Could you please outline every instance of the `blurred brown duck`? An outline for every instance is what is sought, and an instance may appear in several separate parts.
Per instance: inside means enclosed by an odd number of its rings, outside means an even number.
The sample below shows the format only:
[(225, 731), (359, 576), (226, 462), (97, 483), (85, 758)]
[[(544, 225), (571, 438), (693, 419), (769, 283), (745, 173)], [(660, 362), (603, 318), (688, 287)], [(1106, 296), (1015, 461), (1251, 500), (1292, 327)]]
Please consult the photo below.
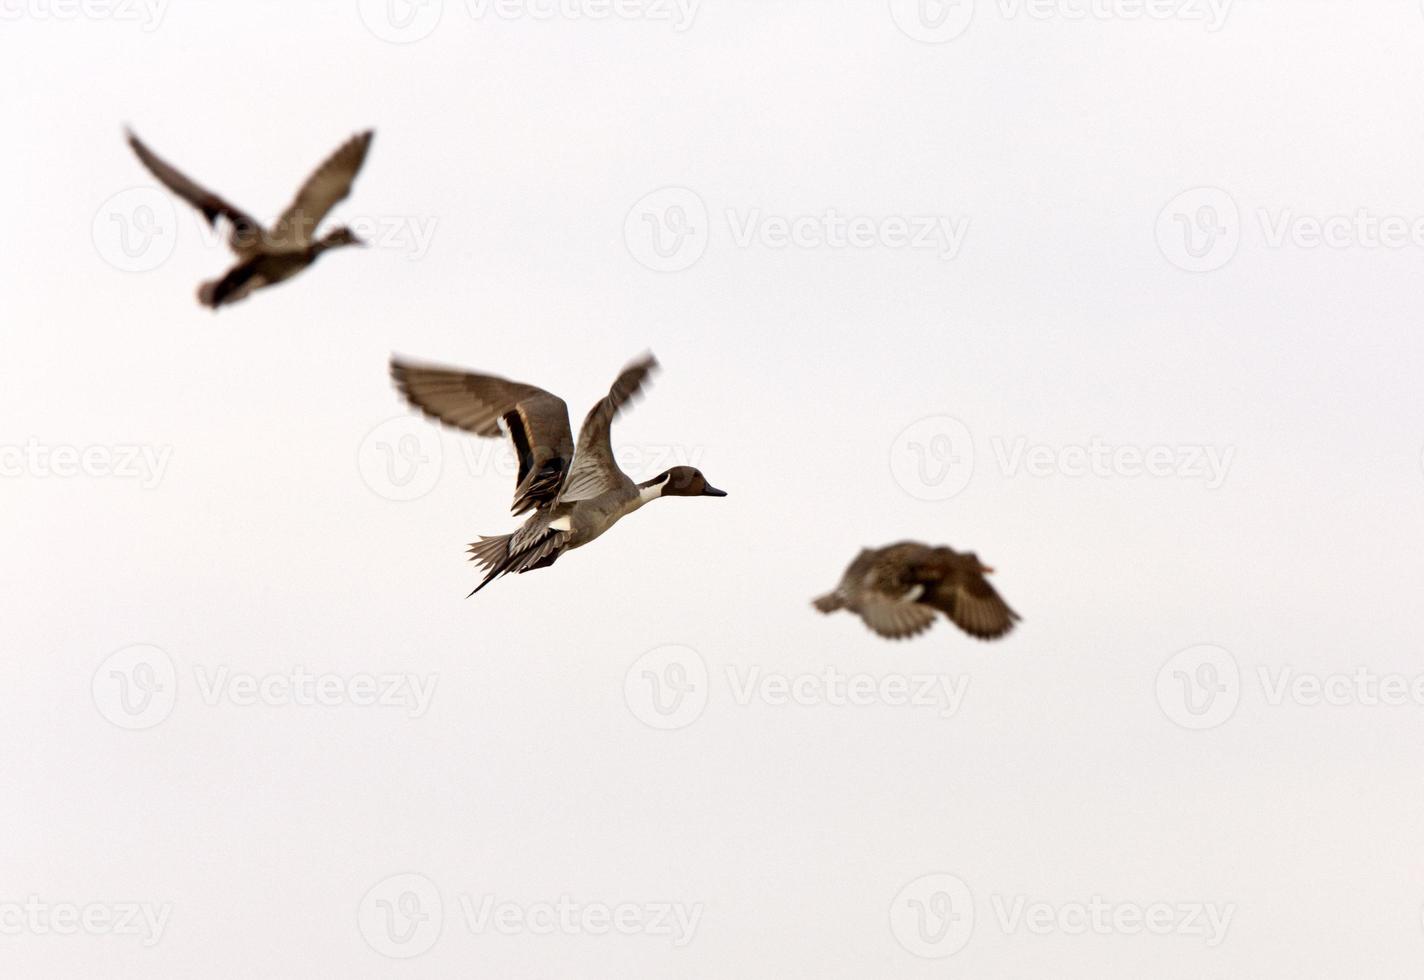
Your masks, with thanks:
[(816, 608), (827, 614), (844, 608), (860, 616), (869, 628), (884, 637), (897, 640), (916, 636), (932, 627), (937, 612), (941, 612), (969, 635), (982, 640), (998, 639), (1008, 633), (1019, 618), (983, 576), (994, 572), (973, 553), (959, 553), (948, 547), (935, 547), (913, 542), (903, 542), (876, 549), (865, 549), (852, 561), (836, 590), (813, 601)]
[(255, 219), (195, 182), (157, 156), (130, 131), (127, 140), (146, 168), (165, 186), (198, 209), (211, 227), (222, 217), (232, 225), (227, 241), (239, 260), (221, 279), (203, 284), (199, 291), (200, 302), (213, 309), (240, 301), (258, 289), (288, 280), (314, 263), (325, 252), (338, 247), (366, 244), (348, 228), (340, 226), (321, 238), (315, 238), (315, 230), (335, 205), (346, 198), (366, 156), (374, 134), (368, 130), (348, 140), (311, 175), (271, 230), (263, 228)]
[(611, 443), (611, 423), (620, 410), (635, 398), (657, 364), (651, 353), (626, 366), (605, 396), (586, 415), (575, 447), (565, 402), (541, 388), (492, 376), (392, 359), (391, 370), (395, 384), (411, 405), (440, 422), (480, 436), (498, 438), (507, 430), (520, 463), (512, 513), (534, 513), (512, 534), (484, 537), (469, 546), (470, 557), (487, 573), (471, 596), (501, 575), (551, 566), (562, 554), (595, 540), (621, 519), (656, 498), (678, 496), (726, 497), (726, 493), (710, 485), (698, 469), (677, 465), (645, 483), (635, 484), (616, 464)]

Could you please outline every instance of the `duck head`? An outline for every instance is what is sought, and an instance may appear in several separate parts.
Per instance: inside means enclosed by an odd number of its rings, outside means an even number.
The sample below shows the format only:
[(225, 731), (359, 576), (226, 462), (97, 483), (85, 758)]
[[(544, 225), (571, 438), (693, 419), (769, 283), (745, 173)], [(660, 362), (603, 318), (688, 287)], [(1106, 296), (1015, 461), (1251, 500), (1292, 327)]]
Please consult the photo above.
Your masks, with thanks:
[(640, 486), (644, 489), (656, 489), (656, 497), (677, 496), (693, 497), (697, 496), (726, 497), (727, 493), (710, 485), (698, 469), (687, 466), (676, 466)]
[(368, 243), (355, 234), (351, 229), (345, 226), (341, 226), (334, 229), (320, 240), (319, 245), (322, 250), (327, 250), (347, 246), (355, 246), (366, 247)]
[(981, 575), (993, 574), (996, 569), (983, 563), (975, 552), (968, 552), (963, 557), (965, 563), (972, 569)]

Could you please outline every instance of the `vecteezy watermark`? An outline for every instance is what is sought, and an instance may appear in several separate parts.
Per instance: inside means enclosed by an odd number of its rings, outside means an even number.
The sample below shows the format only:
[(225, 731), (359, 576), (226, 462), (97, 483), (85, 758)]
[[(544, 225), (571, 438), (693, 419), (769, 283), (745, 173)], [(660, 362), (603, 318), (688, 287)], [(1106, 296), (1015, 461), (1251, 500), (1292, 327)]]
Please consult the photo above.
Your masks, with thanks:
[[(1162, 901), (1110, 901), (1097, 894), (1086, 900), (1053, 901), (1022, 895), (993, 894), (989, 900), (993, 915), (988, 921), (1006, 936), (1156, 936), (1198, 940), (1213, 949), (1225, 941), (1237, 908), (1234, 903)], [(968, 945), (982, 916), (977, 916), (972, 890), (961, 878), (944, 872), (925, 875), (906, 884), (890, 903), (890, 926), (893, 937), (909, 954), (928, 959), (948, 958)]]
[[(201, 704), (210, 707), (376, 708), (403, 711), (411, 720), (423, 717), (432, 704), (439, 675), (396, 672), (342, 674), (334, 672), (312, 672), (300, 665), (282, 671), (256, 672), (235, 671), (227, 665), (210, 666), (194, 665), (192, 679)], [(161, 723), (171, 714), (177, 701), (179, 676), (171, 657), (159, 647), (143, 644), (123, 648), (106, 657), (91, 677), (91, 690), (97, 711), (111, 723), (129, 730), (149, 729)]]
[(1173, 264), (1189, 272), (1212, 272), (1225, 266), (1235, 257), (1249, 229), (1252, 241), (1268, 251), (1286, 250), (1379, 251), (1424, 250), (1424, 215), (1383, 213), (1362, 207), (1350, 212), (1313, 213), (1292, 207), (1256, 207), (1250, 212), (1251, 222), (1246, 222), (1232, 194), (1219, 187), (1202, 187), (1179, 194), (1164, 208), (1157, 219), (1156, 236), (1161, 253)]
[[(566, 894), (549, 900), (519, 901), (503, 899), (487, 892), (461, 892), (457, 897), (458, 920), (469, 935), (600, 937), (610, 935), (662, 939), (681, 949), (693, 941), (704, 911), (703, 903), (672, 901), (618, 901), (581, 900)], [(445, 907), (438, 887), (424, 874), (404, 873), (386, 878), (367, 891), (358, 906), (358, 928), (365, 942), (380, 955), (403, 959), (418, 956), (432, 948), (445, 930)]]
[(407, 959), (421, 955), (433, 947), (443, 931), (444, 917), (443, 902), (438, 888), (427, 876), (413, 873), (391, 875), (372, 886), (362, 898), (358, 906), (358, 928), (364, 940), (374, 951), (390, 958)]
[(693, 26), (702, 0), (459, 0), (359, 0), (360, 15), (368, 30), (380, 40), (397, 44), (413, 43), (431, 35), (444, 20), (447, 9), (461, 10), (469, 21), (480, 22), (492, 21), (643, 22), (669, 24), (675, 33), (683, 33)]
[[(728, 664), (722, 675), (730, 704), (743, 708), (907, 708), (928, 710), (941, 719), (953, 717), (960, 709), (970, 686), (969, 676), (928, 673), (847, 673), (832, 665), (795, 674), (765, 670), (759, 665)], [(687, 646), (667, 645), (646, 652), (629, 667), (624, 676), (624, 697), (631, 714), (649, 727), (666, 731), (687, 728), (701, 717), (711, 699), (714, 678), (700, 654)]]
[(1233, 197), (1224, 189), (1212, 187), (1199, 187), (1183, 192), (1171, 200), (1158, 215), (1155, 231), (1156, 239), (1160, 251), (1172, 264), (1188, 272), (1201, 273), (1215, 271), (1227, 265), (1236, 255), (1241, 241), (1240, 211)]
[(975, 0), (889, 0), (889, 8), (894, 22), (905, 35), (913, 40), (928, 44), (946, 43), (957, 38), (967, 31), (973, 21), (975, 9)]
[(624, 242), (631, 256), (642, 265), (656, 272), (680, 272), (692, 267), (702, 258), (710, 240), (710, 216), (706, 205), (697, 193), (685, 187), (665, 187), (645, 195), (631, 207), (624, 220)]
[[(392, 501), (411, 501), (425, 496), (438, 485), (444, 474), (447, 454), (439, 425), (422, 417), (407, 413), (381, 422), (365, 435), (357, 451), (357, 466), (364, 484), (379, 496)], [(615, 462), (624, 472), (651, 476), (678, 465), (699, 466), (706, 447), (650, 443), (619, 443), (613, 447)], [(519, 471), (519, 458), (510, 442), (459, 435), (453, 457), (462, 463), (465, 474), (472, 478), (491, 476), (513, 482)]]
[(1027, 934), (1037, 936), (1132, 936), (1147, 935), (1201, 940), (1207, 948), (1215, 948), (1225, 940), (1236, 909), (1235, 903), (1197, 902), (1110, 902), (1096, 894), (1086, 901), (1055, 902), (1018, 895), (996, 895), (991, 897), (996, 923), (1005, 935)]
[[(970, 218), (918, 214), (873, 216), (846, 214), (835, 208), (793, 215), (769, 213), (760, 208), (727, 208), (722, 212), (728, 240), (737, 249), (844, 251), (921, 251), (947, 261), (958, 257), (970, 229)], [(624, 220), (624, 241), (631, 256), (642, 265), (656, 272), (679, 272), (690, 268), (702, 258), (710, 244), (713, 220), (701, 195), (687, 187), (665, 187), (644, 196), (631, 207)]]
[(972, 937), (975, 919), (974, 901), (970, 889), (962, 879), (947, 873), (934, 873), (919, 877), (905, 885), (891, 902), (889, 917), (892, 935), (905, 950), (920, 958), (937, 959), (953, 956), (965, 947)]
[(1116, 445), (1095, 437), (1085, 443), (1055, 445), (1030, 442), (1020, 435), (1011, 442), (997, 437), (991, 440), (995, 458), (1004, 476), (1011, 478), (1021, 474), (1036, 478), (1061, 477), (1071, 478), (1134, 479), (1144, 478), (1193, 480), (1202, 482), (1209, 491), (1219, 489), (1227, 477), (1236, 453), (1235, 446), (1191, 445)]
[(693, 940), (704, 910), (703, 904), (665, 901), (608, 903), (599, 901), (579, 901), (565, 894), (548, 901), (519, 902), (498, 899), (491, 895), (461, 894), (459, 903), (465, 925), (471, 934), (530, 935), (602, 936), (612, 934), (666, 939), (676, 948), (686, 947)]
[(665, 731), (686, 728), (701, 716), (709, 700), (710, 678), (706, 662), (696, 650), (682, 645), (664, 645), (648, 651), (633, 662), (625, 673), (624, 686), (625, 702), (633, 716), (652, 728)]
[(168, 0), (0, 0), (0, 21), (37, 21), (70, 22), (83, 20), (137, 23), (144, 32), (151, 32), (160, 26), (168, 6)]
[(940, 259), (953, 261), (959, 254), (970, 227), (970, 218), (938, 215), (845, 216), (832, 207), (821, 213), (789, 216), (765, 214), (761, 209), (754, 208), (743, 212), (727, 208), (725, 216), (735, 247), (743, 249), (759, 246), (771, 250), (801, 249), (810, 250), (922, 250), (932, 252)]
[(1156, 683), (1156, 695), (1159, 705), (1166, 716), (1181, 727), (1193, 730), (1204, 730), (1221, 726), (1234, 715), (1241, 697), (1241, 689), (1239, 665), (1233, 655), (1221, 647), (1211, 644), (1201, 644), (1181, 651), (1169, 659), (1158, 672)]
[[(1207, 490), (1218, 490), (1227, 478), (1236, 455), (1236, 447), (1205, 444), (1148, 444), (1114, 443), (1096, 436), (1079, 443), (1050, 444), (1019, 436), (1010, 439), (997, 436), (990, 439), (991, 458), (1003, 478), (1136, 479), (1174, 479), (1200, 482)], [(891, 445), (890, 469), (895, 482), (909, 495), (922, 501), (944, 501), (963, 493), (975, 475), (976, 450), (974, 437), (966, 423), (949, 416), (931, 416), (912, 423), (899, 433)]]
[(1217, 33), (1224, 27), (1235, 0), (995, 0), (995, 5), (1003, 19), (1027, 19), (1039, 21), (1059, 20), (1066, 21), (1162, 22), (1173, 21), (1202, 25), (1207, 33)]
[(49, 445), (32, 438), (22, 445), (0, 445), (0, 479), (90, 478), (132, 480), (146, 490), (156, 488), (161, 482), (173, 455), (174, 447), (170, 445)]
[(897, 484), (913, 497), (926, 501), (944, 501), (959, 495), (967, 488), (973, 476), (975, 463), (975, 444), (969, 428), (960, 420), (947, 416), (931, 416), (914, 422), (899, 433), (892, 444), (890, 455), (890, 470)]
[(176, 248), (179, 226), (178, 214), (171, 195), (152, 186), (141, 186), (120, 191), (107, 199), (96, 212), (91, 228), (91, 236), (98, 255), (111, 266), (123, 272), (148, 272), (159, 267), (170, 258)]
[(735, 704), (744, 708), (757, 703), (770, 707), (908, 707), (932, 709), (941, 718), (951, 718), (959, 711), (970, 684), (970, 676), (927, 673), (899, 674), (843, 673), (832, 664), (820, 670), (793, 674), (765, 672), (758, 666), (739, 667), (727, 665), (726, 677)]
[(438, 681), (438, 674), (390, 673), (358, 673), (347, 675), (332, 672), (312, 673), (299, 665), (287, 671), (262, 673), (234, 672), (225, 664), (212, 669), (199, 665), (194, 668), (194, 677), (202, 702), (211, 708), (225, 703), (237, 707), (264, 705), (270, 707), (375, 707), (401, 709), (412, 719), (422, 718), (432, 703)]
[[(1127, 22), (1176, 22), (1201, 25), (1207, 33), (1216, 33), (1224, 27), (1235, 0), (994, 0), (984, 8), (994, 10), (1002, 20)], [(976, 0), (890, 0), (891, 17), (903, 33), (914, 40), (930, 44), (946, 43), (964, 35), (975, 17)]]
[[(1172, 657), (1159, 672), (1156, 684), (1157, 699), (1166, 717), (1185, 728), (1196, 730), (1216, 728), (1230, 720), (1243, 697), (1249, 693), (1267, 708), (1290, 706), (1304, 709), (1395, 708), (1424, 708), (1424, 673), (1383, 672), (1362, 664), (1332, 672), (1301, 671), (1289, 665), (1257, 665), (1252, 674), (1243, 674), (1234, 656), (1220, 647), (1208, 644), (1191, 647)], [(1246, 684), (1245, 677), (1255, 677), (1255, 686)]]
[(443, 446), (438, 427), (430, 421), (414, 415), (406, 414), (389, 419), (375, 426), (362, 441), (357, 452), (358, 470), (367, 487), (383, 498), (395, 501), (409, 501), (418, 499), (430, 493), (440, 481), (444, 461)]
[(140, 644), (122, 648), (109, 655), (96, 669), (91, 680), (91, 692), (96, 707), (100, 714), (116, 726), (129, 730), (141, 730), (154, 727), (166, 719), (172, 711), (176, 700), (177, 676), (173, 661), (165, 651), (152, 645)]
[[(180, 235), (192, 233), (204, 249), (228, 255), (231, 243), (243, 248), (256, 247), (279, 250), (319, 239), (316, 216), (292, 215), (278, 227), (234, 230), (224, 220), (210, 226), (198, 212), (186, 208), (180, 213), (170, 193), (149, 184), (121, 191), (107, 199), (97, 211), (90, 230), (96, 251), (105, 262), (122, 272), (149, 272), (163, 265), (173, 254)], [(423, 259), (431, 248), (440, 220), (433, 216), (359, 214), (332, 222), (332, 228), (343, 224), (362, 244), (375, 249), (398, 252), (413, 262)]]
[(50, 902), (31, 894), (22, 901), (0, 900), (0, 936), (70, 936), (75, 935), (137, 937), (143, 947), (153, 947), (161, 940), (173, 910), (172, 902)]

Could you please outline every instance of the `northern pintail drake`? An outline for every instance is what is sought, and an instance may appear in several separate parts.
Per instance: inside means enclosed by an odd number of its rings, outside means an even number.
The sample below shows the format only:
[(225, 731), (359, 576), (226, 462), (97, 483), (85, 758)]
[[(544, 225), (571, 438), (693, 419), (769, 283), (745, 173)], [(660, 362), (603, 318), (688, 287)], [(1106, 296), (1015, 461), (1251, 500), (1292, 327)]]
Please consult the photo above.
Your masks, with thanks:
[(610, 437), (612, 419), (637, 396), (657, 364), (651, 353), (626, 366), (608, 392), (587, 414), (575, 446), (565, 401), (540, 388), (494, 376), (391, 359), (393, 381), (409, 403), (437, 421), (480, 436), (497, 438), (507, 431), (516, 452), (519, 467), (512, 511), (516, 515), (532, 512), (523, 525), (511, 534), (483, 537), (468, 548), (472, 558), (486, 574), (471, 596), (502, 575), (551, 566), (562, 554), (595, 540), (621, 519), (658, 497), (726, 496), (725, 492), (711, 486), (697, 468), (677, 466), (637, 485), (616, 465)]
[(1008, 633), (1019, 618), (983, 576), (994, 572), (973, 553), (959, 553), (948, 547), (935, 547), (913, 542), (903, 542), (876, 549), (864, 549), (850, 565), (836, 590), (813, 601), (816, 608), (827, 614), (844, 608), (860, 616), (869, 628), (884, 637), (897, 640), (916, 636), (932, 627), (937, 612), (942, 612), (968, 635), (983, 640), (997, 639)]
[(288, 280), (314, 263), (324, 253), (334, 248), (366, 244), (347, 227), (339, 227), (319, 239), (315, 231), (334, 206), (348, 196), (353, 182), (363, 164), (374, 134), (369, 130), (349, 139), (311, 175), (271, 229), (266, 229), (252, 217), (195, 182), (153, 153), (130, 131), (127, 139), (143, 164), (161, 183), (199, 210), (212, 228), (221, 217), (232, 225), (227, 241), (239, 260), (222, 278), (200, 286), (199, 301), (212, 309), (242, 300), (258, 289)]

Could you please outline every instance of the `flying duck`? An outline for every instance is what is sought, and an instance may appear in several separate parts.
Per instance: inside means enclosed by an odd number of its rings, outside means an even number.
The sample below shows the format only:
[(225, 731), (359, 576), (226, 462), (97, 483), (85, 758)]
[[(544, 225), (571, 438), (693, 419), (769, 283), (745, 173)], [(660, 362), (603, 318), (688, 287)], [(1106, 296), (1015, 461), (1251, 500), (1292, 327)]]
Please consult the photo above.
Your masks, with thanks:
[(152, 152), (130, 131), (127, 140), (145, 167), (165, 186), (198, 209), (212, 228), (221, 217), (231, 224), (228, 242), (239, 261), (220, 279), (201, 285), (198, 296), (201, 303), (213, 309), (240, 301), (258, 289), (285, 281), (307, 268), (326, 251), (343, 246), (367, 244), (346, 227), (338, 227), (320, 239), (315, 236), (316, 229), (335, 205), (346, 198), (370, 147), (374, 132), (367, 131), (353, 137), (340, 147), (308, 179), (271, 229), (264, 229), (255, 219), (190, 179)]
[(484, 437), (499, 437), (506, 431), (516, 451), (519, 465), (512, 512), (516, 515), (532, 512), (523, 525), (511, 534), (484, 537), (469, 546), (469, 553), (485, 574), (472, 596), (502, 574), (525, 572), (553, 564), (563, 553), (593, 541), (624, 517), (658, 497), (726, 496), (726, 492), (712, 487), (698, 469), (680, 465), (637, 485), (617, 467), (610, 439), (611, 423), (620, 410), (636, 397), (657, 364), (650, 353), (624, 367), (606, 396), (587, 413), (575, 446), (564, 400), (535, 386), (439, 366), (415, 364), (392, 358), (390, 371), (398, 389), (410, 404), (438, 422)]
[(867, 626), (880, 635), (895, 640), (916, 636), (932, 626), (937, 612), (942, 612), (967, 634), (981, 640), (997, 639), (1008, 633), (1019, 618), (983, 576), (994, 571), (982, 563), (974, 552), (959, 553), (948, 547), (935, 547), (913, 542), (903, 542), (876, 549), (865, 549), (851, 562), (836, 590), (813, 601), (814, 606), (824, 614), (845, 608), (860, 616)]

